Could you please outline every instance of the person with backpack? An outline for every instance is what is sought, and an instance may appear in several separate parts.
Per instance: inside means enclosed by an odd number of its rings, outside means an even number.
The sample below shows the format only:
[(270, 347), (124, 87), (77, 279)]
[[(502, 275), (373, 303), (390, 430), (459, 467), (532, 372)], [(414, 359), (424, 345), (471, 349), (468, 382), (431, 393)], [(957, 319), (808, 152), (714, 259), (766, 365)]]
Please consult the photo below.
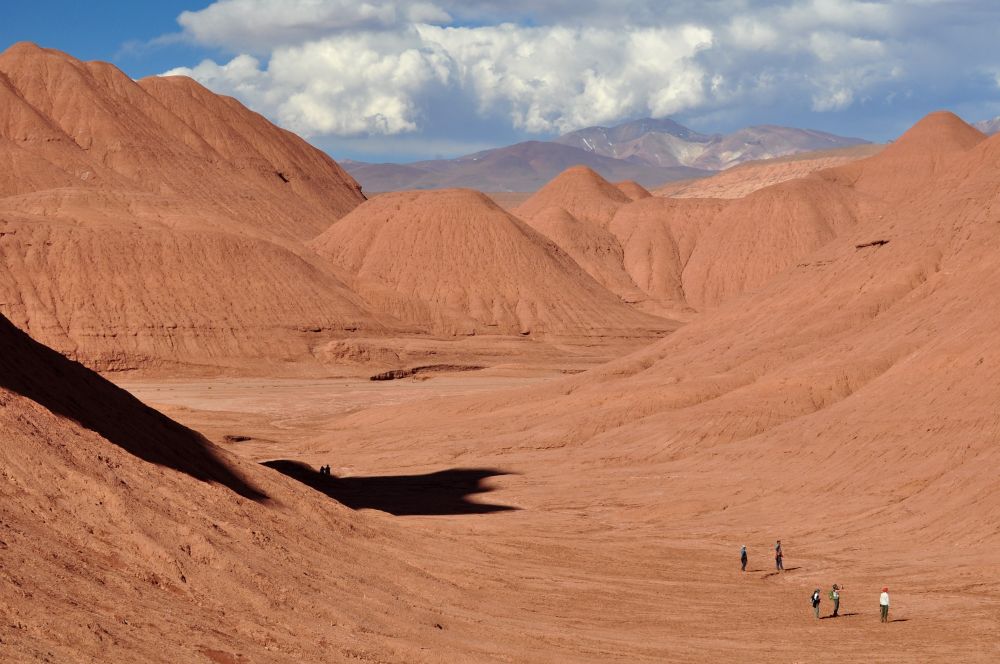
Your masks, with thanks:
[(883, 586), (880, 598), (880, 622), (888, 623), (889, 599), (888, 588)]
[(833, 601), (834, 608), (833, 609), (832, 617), (839, 617), (840, 592), (840, 588), (837, 584), (833, 584), (832, 589), (829, 594), (829, 598)]
[(744, 544), (741, 549), (741, 564), (742, 566), (741, 571), (745, 572), (748, 560), (747, 548)]
[(820, 589), (816, 588), (811, 597), (811, 601), (814, 612), (816, 619), (819, 619), (821, 596)]
[(777, 540), (775, 547), (775, 551), (776, 571), (783, 571), (783, 553), (780, 540)]

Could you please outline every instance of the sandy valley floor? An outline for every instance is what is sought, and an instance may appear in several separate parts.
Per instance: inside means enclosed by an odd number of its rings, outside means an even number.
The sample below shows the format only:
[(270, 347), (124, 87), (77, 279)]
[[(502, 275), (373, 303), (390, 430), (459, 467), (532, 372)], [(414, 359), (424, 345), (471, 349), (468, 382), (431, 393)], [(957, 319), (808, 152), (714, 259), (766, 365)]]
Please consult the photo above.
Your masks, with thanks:
[[(717, 516), (702, 519), (669, 496), (670, 477), (662, 467), (586, 469), (540, 461), (539, 452), (454, 456), (454, 442), (443, 441), (440, 449), (368, 446), (340, 425), (343, 416), (366, 408), (377, 412), (419, 400), (430, 412), (446, 398), (527, 387), (561, 377), (559, 373), (526, 377), (457, 374), (384, 382), (355, 379), (301, 380), (228, 379), (118, 381), (139, 398), (253, 461), (300, 460), (316, 468), (328, 462), (338, 479), (358, 478), (359, 484), (344, 488), (340, 499), (440, 546), (438, 559), (413, 561), (435, 575), (449, 579), (468, 596), (481, 599), (472, 606), (441, 604), (441, 630), (452, 630), (473, 660), (524, 662), (709, 661), (739, 651), (741, 661), (848, 661), (867, 662), (996, 661), (1000, 654), (1000, 604), (995, 593), (998, 578), (977, 578), (982, 561), (956, 559), (947, 573), (927, 573), (926, 559), (881, 557), (874, 542), (856, 542), (819, 524), (794, 524), (782, 533), (767, 528), (769, 516), (739, 528)], [(833, 610), (826, 594), (834, 581), (844, 586), (840, 619), (814, 620), (807, 600), (814, 586), (823, 589), (822, 616)], [(892, 623), (878, 623), (877, 593), (883, 583), (892, 587)], [(781, 536), (786, 550), (785, 573), (775, 574), (769, 547)], [(481, 467), (480, 474), (419, 477), (433, 472)], [(738, 549), (745, 542), (751, 553), (747, 574), (739, 572)], [(517, 508), (494, 511), (468, 509), (469, 503)], [(425, 661), (442, 661), (427, 651)]]

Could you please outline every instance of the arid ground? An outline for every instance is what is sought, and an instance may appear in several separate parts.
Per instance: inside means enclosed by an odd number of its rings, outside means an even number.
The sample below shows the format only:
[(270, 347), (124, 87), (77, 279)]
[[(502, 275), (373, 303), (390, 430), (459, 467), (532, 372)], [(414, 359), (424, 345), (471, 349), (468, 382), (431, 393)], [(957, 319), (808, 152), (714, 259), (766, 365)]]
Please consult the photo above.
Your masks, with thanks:
[[(474, 440), (445, 442), (440, 448), (401, 440), (374, 449), (365, 433), (343, 423), (344, 416), (360, 409), (384, 410), (407, 403), (433, 412), (435, 400), (520, 390), (562, 378), (561, 373), (519, 376), (509, 371), (501, 375), (447, 374), (385, 382), (362, 379), (270, 380), (121, 380), (120, 385), (241, 457), (257, 463), (280, 459), (298, 459), (314, 469), (329, 463), (334, 475), (357, 486), (330, 489), (331, 496), (366, 511), (377, 522), (387, 522), (429, 542), (440, 542), (439, 560), (419, 562), (429, 572), (475, 592), (481, 603), (471, 615), (466, 607), (439, 605), (443, 640), (449, 631), (481, 633), (464, 657), (537, 662), (590, 661), (713, 661), (737, 652), (744, 661), (991, 661), (1000, 655), (998, 575), (982, 576), (984, 561), (961, 556), (927, 571), (928, 558), (940, 554), (898, 537), (888, 542), (879, 535), (789, 515), (786, 521), (780, 504), (766, 515), (755, 510), (734, 520), (718, 514), (692, 514), (690, 504), (738, 502), (739, 495), (718, 495), (709, 479), (701, 492), (690, 469), (643, 468), (575, 463), (562, 449), (533, 449), (528, 440), (520, 449), (479, 454)], [(883, 584), (892, 590), (891, 624), (878, 623), (878, 592)], [(842, 585), (841, 617), (831, 619), (830, 584)], [(822, 589), (821, 620), (817, 623), (806, 599), (815, 586)], [(786, 571), (776, 573), (772, 550), (774, 539), (782, 538)], [(739, 571), (739, 546), (746, 543), (750, 556), (746, 574)], [(788, 500), (814, 503), (810, 487)], [(460, 469), (482, 467), (487, 471), (462, 478)], [(405, 661), (440, 661), (427, 652)], [(830, 497), (819, 487), (826, 500), (849, 503), (851, 496)], [(780, 473), (761, 482), (785, 482)], [(489, 512), (490, 505), (514, 509)]]

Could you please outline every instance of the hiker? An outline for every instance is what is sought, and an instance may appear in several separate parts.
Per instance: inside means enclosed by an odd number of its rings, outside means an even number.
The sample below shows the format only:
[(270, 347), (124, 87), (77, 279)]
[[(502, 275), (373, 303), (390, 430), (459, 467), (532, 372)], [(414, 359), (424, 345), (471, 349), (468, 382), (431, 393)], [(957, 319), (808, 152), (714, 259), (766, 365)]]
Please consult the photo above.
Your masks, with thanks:
[(821, 598), (820, 589), (816, 588), (811, 597), (811, 601), (812, 605), (815, 615), (816, 619), (819, 619), (819, 615)]
[(888, 614), (890, 601), (887, 587), (883, 587), (880, 598), (880, 616), (881, 614), (880, 622), (887, 623), (889, 622), (888, 618)]
[(776, 569), (779, 571), (783, 571), (783, 554), (780, 540), (777, 540), (775, 547), (775, 553)]
[(745, 572), (748, 560), (748, 557), (746, 545), (741, 546), (741, 564), (742, 566), (741, 571)]
[(840, 593), (839, 595), (840, 588), (837, 584), (833, 584), (832, 589), (830, 592), (829, 597), (833, 602), (834, 606), (833, 610), (832, 617), (838, 617), (839, 613)]

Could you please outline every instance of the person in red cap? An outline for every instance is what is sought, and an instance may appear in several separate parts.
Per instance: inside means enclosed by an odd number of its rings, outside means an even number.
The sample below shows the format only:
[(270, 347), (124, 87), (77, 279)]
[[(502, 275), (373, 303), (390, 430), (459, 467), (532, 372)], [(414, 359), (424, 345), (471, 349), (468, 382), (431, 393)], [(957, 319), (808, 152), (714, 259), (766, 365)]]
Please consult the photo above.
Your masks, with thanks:
[(889, 623), (888, 617), (889, 605), (890, 603), (888, 591), (888, 587), (883, 587), (880, 598), (880, 607), (881, 617), (880, 622)]

